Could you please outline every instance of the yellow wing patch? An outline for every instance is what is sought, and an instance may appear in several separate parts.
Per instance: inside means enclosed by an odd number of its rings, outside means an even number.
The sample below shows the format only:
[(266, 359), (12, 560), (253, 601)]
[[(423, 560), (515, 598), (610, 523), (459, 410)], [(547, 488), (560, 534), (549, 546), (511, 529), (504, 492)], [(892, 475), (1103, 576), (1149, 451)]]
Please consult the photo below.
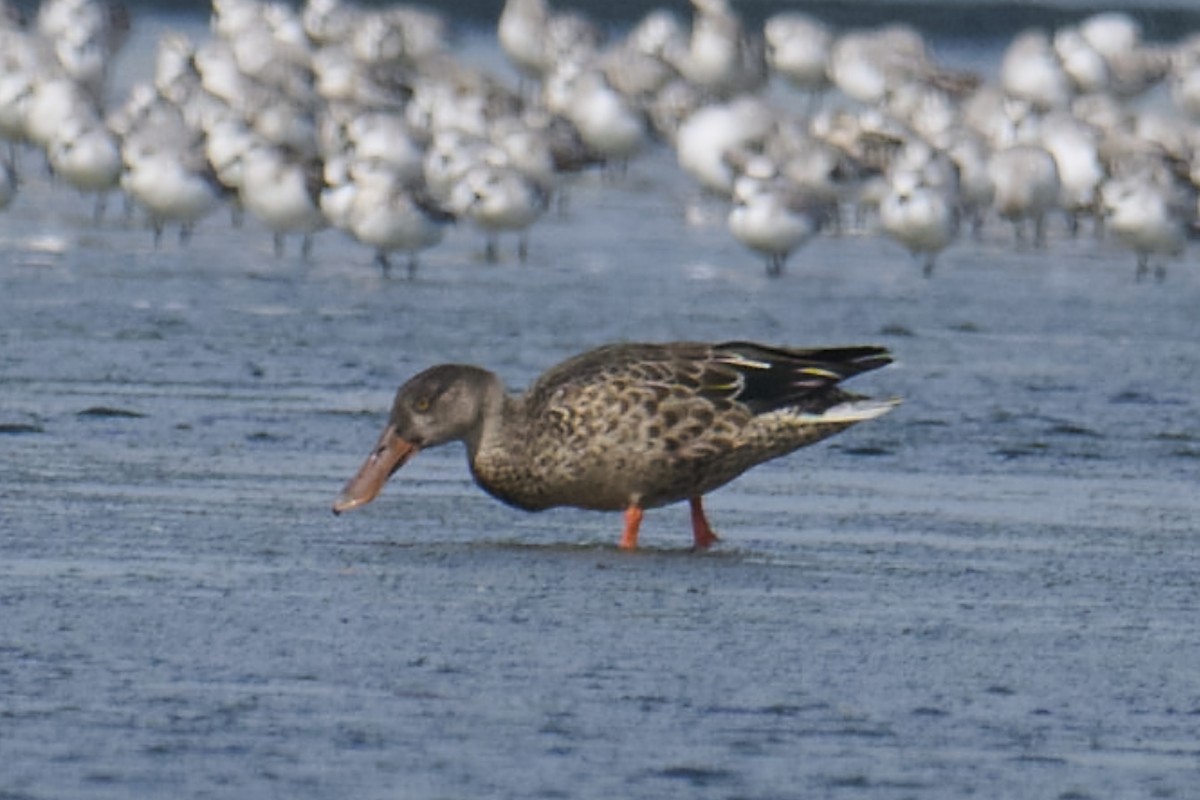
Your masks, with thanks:
[(806, 367), (797, 371), (801, 374), (808, 375), (815, 377), (824, 378), (836, 382), (841, 380), (842, 376), (836, 372), (818, 367)]

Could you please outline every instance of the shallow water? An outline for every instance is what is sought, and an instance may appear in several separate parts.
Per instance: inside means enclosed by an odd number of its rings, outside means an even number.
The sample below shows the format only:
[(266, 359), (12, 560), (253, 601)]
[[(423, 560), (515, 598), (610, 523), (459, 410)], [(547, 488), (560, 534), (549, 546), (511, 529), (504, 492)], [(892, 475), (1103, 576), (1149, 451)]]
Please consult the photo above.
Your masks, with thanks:
[[(203, 223), (187, 248), (119, 220), (91, 223), (91, 203), (35, 176), (0, 217), (0, 796), (10, 798), (246, 797), (467, 798), (485, 797), (884, 798), (1193, 796), (1200, 759), (1200, 554), (1198, 273), (1193, 262), (1174, 263), (1165, 284), (1133, 282), (1133, 258), (1104, 241), (1055, 235), (1046, 251), (1016, 248), (1002, 226), (952, 248), (931, 281), (895, 245), (869, 234), (815, 240), (776, 282), (723, 230), (720, 205), (700, 198), (661, 150), (615, 180), (589, 175), (573, 186), (569, 211), (534, 228), (529, 263), (483, 264), (481, 239), (464, 227), (424, 257), (417, 281), (382, 280), (367, 251), (330, 232), (318, 238), (312, 261), (272, 258), (270, 236), (251, 220), (236, 230), (222, 214)], [(471, 485), (459, 448), (421, 453), (367, 509), (334, 519), (328, 505), (374, 441), (398, 382), (441, 360), (488, 364), (517, 387), (563, 357), (607, 340), (744, 338), (796, 345), (877, 341), (894, 349), (897, 365), (854, 381), (857, 390), (906, 399), (895, 413), (750, 473), (707, 499), (723, 543), (705, 555), (690, 555), (686, 508), (648, 513), (639, 554), (617, 552), (620, 517), (564, 510), (529, 515), (500, 506)]]

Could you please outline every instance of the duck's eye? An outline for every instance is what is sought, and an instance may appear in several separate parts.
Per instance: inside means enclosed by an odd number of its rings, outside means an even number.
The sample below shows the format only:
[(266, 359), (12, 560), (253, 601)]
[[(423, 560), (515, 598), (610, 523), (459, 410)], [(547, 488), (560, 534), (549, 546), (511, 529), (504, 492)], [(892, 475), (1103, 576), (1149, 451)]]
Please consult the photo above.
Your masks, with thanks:
[(414, 402), (414, 409), (418, 412), (424, 413), (430, 409), (431, 403), (429, 399), (425, 398), (420, 398)]

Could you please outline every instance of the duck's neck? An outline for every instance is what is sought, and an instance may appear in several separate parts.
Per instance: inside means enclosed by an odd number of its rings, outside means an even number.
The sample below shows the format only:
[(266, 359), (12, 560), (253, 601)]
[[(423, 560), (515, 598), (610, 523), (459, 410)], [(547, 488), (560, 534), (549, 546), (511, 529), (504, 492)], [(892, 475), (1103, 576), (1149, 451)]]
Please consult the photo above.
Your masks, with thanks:
[(539, 493), (542, 482), (529, 453), (531, 430), (521, 397), (508, 394), (502, 390), (493, 398), (489, 398), (490, 405), (481, 419), (481, 423), (466, 440), (472, 474), (478, 484), (489, 493), (502, 501), (521, 508), (535, 510), (546, 506)]
[(470, 430), (464, 440), (472, 464), (480, 453), (506, 447), (506, 443), (514, 433), (514, 426), (518, 426), (518, 412), (519, 400), (507, 392), (501, 380), (492, 374), (485, 387), (479, 411), (478, 423)]

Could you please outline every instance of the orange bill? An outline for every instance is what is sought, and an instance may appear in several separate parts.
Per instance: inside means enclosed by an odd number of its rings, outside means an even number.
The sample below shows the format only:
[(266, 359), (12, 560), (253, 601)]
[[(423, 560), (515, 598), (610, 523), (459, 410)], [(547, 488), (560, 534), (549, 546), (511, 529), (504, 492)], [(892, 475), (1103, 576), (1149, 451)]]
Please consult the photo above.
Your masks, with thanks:
[(337, 514), (365, 505), (377, 496), (391, 475), (401, 467), (418, 451), (418, 447), (397, 435), (395, 428), (389, 424), (384, 430), (373, 450), (355, 476), (349, 481), (333, 504), (333, 512)]

